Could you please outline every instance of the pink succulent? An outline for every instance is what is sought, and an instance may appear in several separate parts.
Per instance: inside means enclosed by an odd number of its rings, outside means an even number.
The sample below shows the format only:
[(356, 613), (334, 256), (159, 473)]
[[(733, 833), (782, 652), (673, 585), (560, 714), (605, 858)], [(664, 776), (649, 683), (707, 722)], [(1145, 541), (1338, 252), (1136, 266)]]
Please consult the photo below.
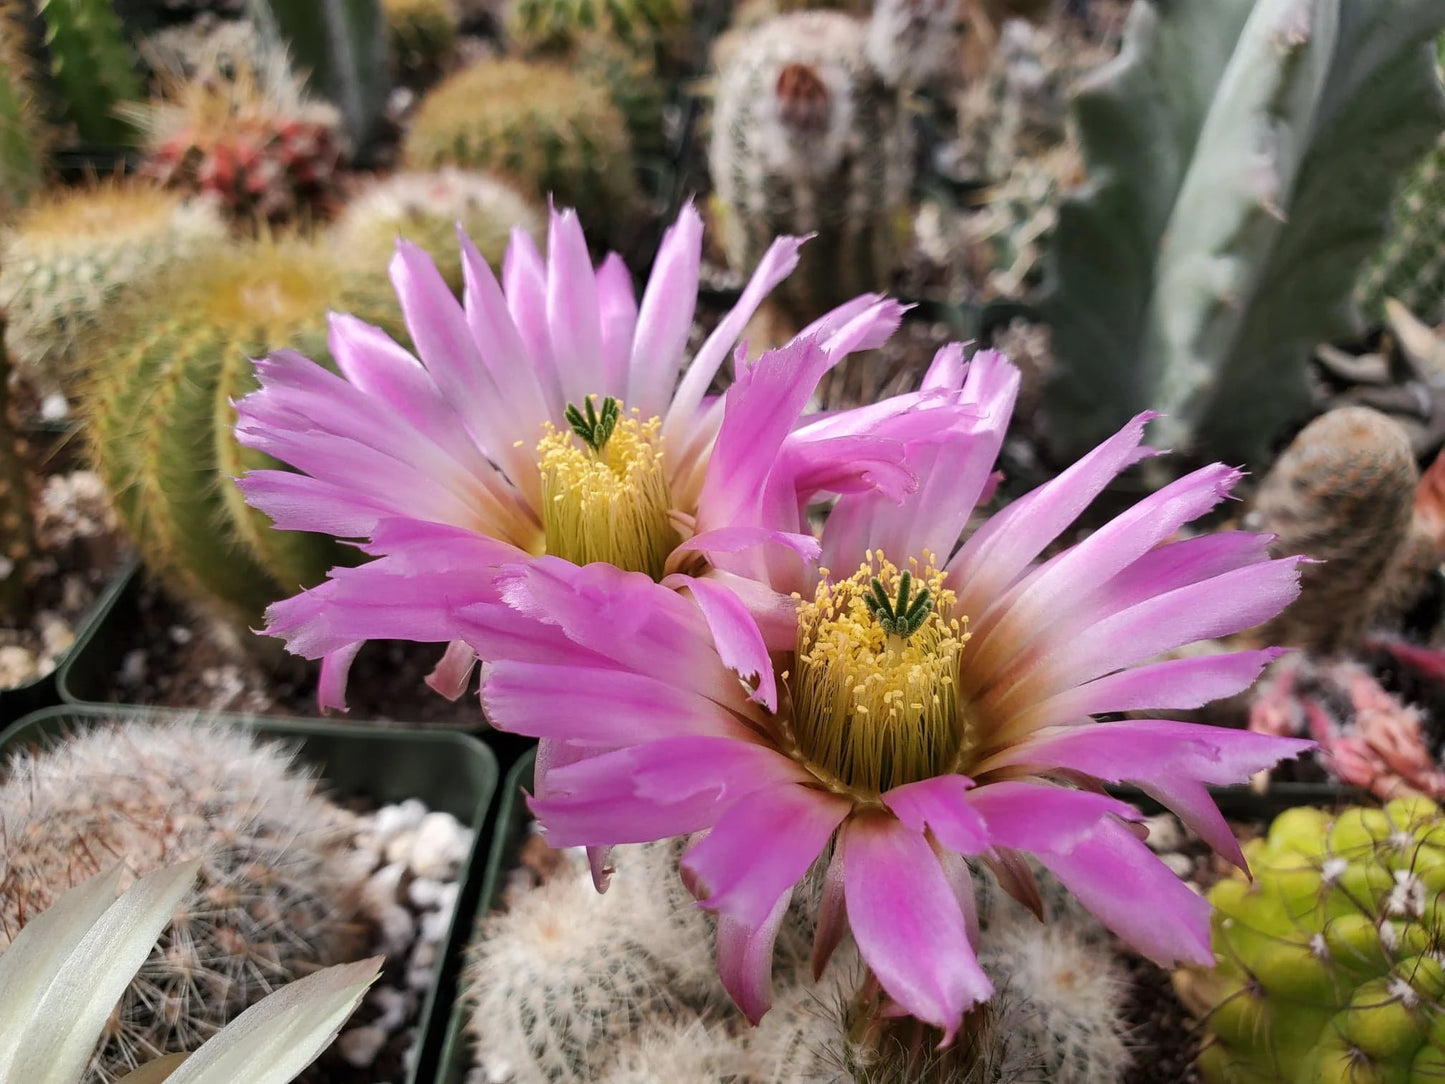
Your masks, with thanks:
[[(1136, 809), (1103, 793), (1103, 783), (1133, 783), (1168, 806), (1225, 857), (1243, 866), (1243, 855), (1205, 786), (1238, 782), (1313, 743), (1169, 720), (1095, 721), (1097, 714), (1191, 708), (1249, 687), (1275, 650), (1160, 660), (1170, 649), (1253, 626), (1273, 615), (1298, 594), (1296, 559), (1269, 559), (1266, 536), (1233, 532), (1167, 541), (1226, 496), (1239, 473), (1210, 465), (1152, 494), (1076, 545), (1038, 560), (1116, 475), (1143, 456), (1144, 414), (1062, 474), (997, 513), (954, 548), (989, 482), (1017, 387), (1017, 372), (995, 353), (977, 355), (964, 375), (961, 353), (943, 352), (931, 377), (956, 369), (978, 424), (907, 452), (920, 486), (910, 495), (855, 491), (838, 499), (821, 535), (824, 568), (752, 568), (781, 586), (801, 576), (807, 588), (759, 623), (734, 595), (702, 580), (676, 592), (633, 572), (542, 558), (505, 571), (499, 581), (506, 610), (455, 599), (443, 618), (484, 656), (483, 704), (494, 726), (540, 739), (534, 812), (552, 845), (594, 848), (700, 832), (682, 863), (703, 905), (718, 913), (717, 959), (726, 988), (753, 1021), (770, 1007), (772, 946), (797, 884), (820, 858), (825, 866), (813, 961), (819, 970), (848, 928), (881, 988), (903, 1011), (953, 1036), (966, 1010), (992, 993), (975, 955), (976, 923), (968, 857), (986, 863), (1009, 890), (1027, 899), (1033, 882), (1023, 855), (1031, 854), (1125, 940), (1156, 962), (1212, 962), (1207, 902), (1179, 881), (1140, 839)], [(760, 364), (739, 374), (716, 445), (745, 440), (768, 409), (777, 376)], [(760, 508), (737, 491), (727, 514), (744, 528)]]
[[(698, 213), (688, 205), (665, 237), (639, 306), (628, 270), (615, 254), (594, 269), (575, 213), (553, 212), (546, 260), (524, 232), (515, 231), (499, 282), (468, 238), (460, 236), (466, 287), (460, 304), (423, 250), (401, 241), (390, 271), (419, 360), (378, 329), (349, 316), (332, 317), (330, 344), (340, 375), (287, 350), (256, 363), (261, 388), (238, 403), (237, 439), (298, 469), (252, 471), (238, 482), (247, 499), (284, 528), (362, 540), (361, 549), (382, 558), (360, 567), (336, 569), (325, 583), (270, 608), (267, 630), (307, 657), (323, 657), (322, 705), (342, 706), (346, 671), (362, 641), (375, 638), (454, 639), (423, 616), (429, 606), (463, 597), (496, 600), (488, 568), (546, 553), (581, 564), (603, 561), (659, 579), (708, 573), (715, 555), (762, 548), (817, 555), (803, 512), (814, 494), (876, 488), (899, 499), (917, 480), (901, 463), (908, 442), (937, 440), (966, 419), (957, 408), (957, 372), (943, 365), (921, 391), (874, 407), (799, 423), (821, 374), (849, 352), (879, 346), (898, 324), (903, 306), (871, 294), (849, 301), (804, 330), (795, 348), (767, 355), (756, 367), (776, 375), (773, 398), (744, 442), (720, 437), (726, 399), (706, 394), (756, 308), (797, 263), (799, 238), (774, 241), (735, 306), (689, 360), (687, 346), (697, 294), (703, 225)], [(454, 642), (432, 684), (459, 695), (475, 656)], [(752, 500), (768, 508), (743, 527), (728, 517), (728, 508)]]

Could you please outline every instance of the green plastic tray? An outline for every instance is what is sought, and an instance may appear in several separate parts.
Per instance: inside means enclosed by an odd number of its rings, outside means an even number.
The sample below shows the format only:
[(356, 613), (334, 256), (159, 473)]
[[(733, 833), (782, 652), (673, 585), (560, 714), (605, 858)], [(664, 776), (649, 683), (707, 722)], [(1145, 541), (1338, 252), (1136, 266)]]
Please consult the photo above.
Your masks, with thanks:
[[(340, 799), (361, 795), (385, 804), (416, 796), (433, 810), (451, 813), (475, 833), (473, 849), (460, 874), (461, 884), (451, 924), (443, 941), (439, 965), (425, 999), (418, 1027), (418, 1054), (405, 1084), (428, 1084), (437, 1079), (438, 1067), (457, 990), (461, 951), (465, 948), (486, 882), (489, 887), (499, 864), (487, 854), (492, 838), (488, 818), (498, 779), (497, 761), (491, 750), (473, 736), (453, 731), (401, 731), (362, 727), (317, 720), (285, 719), (206, 713), (206, 717), (236, 723), (264, 737), (297, 742), (301, 758), (316, 765), (330, 795)], [(33, 713), (0, 733), (0, 766), (11, 749), (28, 744), (52, 744), (66, 733), (122, 716), (194, 718), (197, 712), (120, 706), (70, 705)]]

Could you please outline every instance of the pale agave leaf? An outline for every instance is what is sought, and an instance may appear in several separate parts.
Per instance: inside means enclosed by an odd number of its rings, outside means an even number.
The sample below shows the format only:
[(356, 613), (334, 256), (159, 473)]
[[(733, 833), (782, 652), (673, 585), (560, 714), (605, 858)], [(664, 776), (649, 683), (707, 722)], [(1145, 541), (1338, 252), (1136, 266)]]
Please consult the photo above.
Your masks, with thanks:
[(163, 1056), (137, 1068), (118, 1080), (115, 1084), (160, 1084), (167, 1081), (179, 1066), (188, 1058), (189, 1054), (183, 1052)]
[(210, 1038), (165, 1080), (169, 1084), (288, 1084), (329, 1045), (379, 974), (384, 958), (378, 956), (352, 964), (332, 966), (280, 988), (244, 1012), (218, 1033)]
[(31, 919), (0, 956), (0, 1081), (11, 1079), (10, 1070), (15, 1053), (33, 1017), (37, 1003), (61, 964), (115, 898), (120, 866), (100, 872), (66, 892), (45, 911)]
[(200, 863), (197, 859), (160, 870), (136, 882), (103, 913), (63, 962), (34, 1010), (35, 1027), (28, 1029), (15, 1054), (10, 1076), (4, 1078), (33, 1084), (75, 1084), (81, 1077), (108, 1016), (194, 882)]

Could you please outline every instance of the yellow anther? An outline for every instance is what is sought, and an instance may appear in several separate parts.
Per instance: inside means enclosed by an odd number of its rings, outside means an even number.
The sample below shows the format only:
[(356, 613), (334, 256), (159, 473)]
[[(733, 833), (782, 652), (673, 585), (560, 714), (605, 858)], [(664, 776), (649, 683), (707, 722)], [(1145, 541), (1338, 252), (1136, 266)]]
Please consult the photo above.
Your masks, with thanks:
[(670, 494), (663, 462), (660, 418), (642, 421), (635, 410), (620, 420), (599, 453), (569, 430), (559, 431), (549, 423), (537, 450), (542, 482), (542, 510), (547, 553), (581, 564), (601, 561), (661, 579), (667, 557), (681, 540), (669, 519)]

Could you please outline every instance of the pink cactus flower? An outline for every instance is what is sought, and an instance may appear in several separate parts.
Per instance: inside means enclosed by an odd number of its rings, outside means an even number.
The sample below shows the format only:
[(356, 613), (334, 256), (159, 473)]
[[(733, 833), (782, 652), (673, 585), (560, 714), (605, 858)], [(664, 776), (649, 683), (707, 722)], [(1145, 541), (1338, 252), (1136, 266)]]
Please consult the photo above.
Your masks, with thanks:
[[(1231, 532), (1167, 541), (1227, 495), (1239, 472), (1207, 466), (1152, 494), (1077, 544), (1038, 560), (1116, 475), (1142, 457), (1143, 414), (1064, 473), (994, 515), (954, 548), (991, 476), (1017, 386), (1017, 372), (996, 354), (979, 354), (963, 374), (961, 354), (948, 354), (980, 424), (932, 444), (910, 446), (908, 464), (921, 480), (910, 496), (855, 491), (838, 499), (821, 534), (823, 569), (763, 568), (775, 584), (802, 575), (807, 588), (761, 623), (730, 593), (705, 580), (674, 592), (633, 571), (541, 558), (503, 573), (500, 592), (510, 611), (456, 601), (445, 617), (484, 657), (482, 703), (496, 727), (540, 738), (534, 811), (552, 845), (593, 847), (699, 833), (682, 864), (703, 906), (717, 912), (719, 972), (735, 1001), (754, 1022), (770, 1008), (772, 946), (798, 883), (819, 860), (825, 865), (813, 961), (819, 970), (849, 928), (874, 978), (899, 1009), (953, 1036), (966, 1010), (992, 993), (978, 962), (969, 858), (987, 864), (1009, 890), (1026, 899), (1033, 882), (1023, 855), (1032, 855), (1126, 941), (1158, 963), (1212, 962), (1207, 902), (1183, 884), (1140, 840), (1136, 809), (1103, 793), (1103, 783), (1133, 783), (1166, 805), (1230, 861), (1245, 861), (1205, 785), (1234, 783), (1313, 746), (1307, 741), (1167, 720), (1096, 721), (1097, 714), (1192, 708), (1250, 686), (1275, 650), (1161, 659), (1171, 649), (1253, 626), (1271, 617), (1298, 594), (1296, 559), (1269, 559), (1266, 536)], [(777, 375), (758, 365), (740, 373), (717, 444), (744, 439), (766, 412)], [(755, 510), (736, 492), (728, 515), (745, 526)]]
[[(553, 211), (546, 260), (524, 232), (514, 233), (499, 282), (468, 238), (461, 236), (466, 290), (460, 304), (424, 251), (401, 241), (390, 271), (419, 358), (353, 316), (332, 316), (330, 345), (340, 376), (289, 350), (256, 363), (261, 387), (238, 403), (237, 439), (298, 469), (252, 471), (238, 482), (247, 499), (284, 528), (361, 540), (361, 549), (384, 559), (335, 571), (325, 583), (270, 608), (266, 630), (306, 657), (323, 657), (321, 703), (342, 708), (346, 671), (363, 641), (375, 638), (434, 639), (410, 606), (381, 604), (381, 598), (422, 593), (421, 575), (445, 598), (488, 589), (487, 568), (545, 553), (581, 564), (600, 560), (656, 579), (708, 571), (712, 554), (762, 547), (817, 553), (802, 514), (813, 494), (876, 488), (900, 498), (917, 480), (900, 464), (909, 440), (934, 440), (958, 422), (956, 372), (949, 366), (921, 390), (878, 406), (799, 424), (821, 374), (849, 352), (881, 345), (897, 325), (903, 306), (874, 295), (860, 296), (821, 318), (799, 336), (811, 349), (765, 363), (785, 375), (752, 447), (717, 448), (726, 400), (706, 394), (756, 308), (797, 263), (800, 239), (781, 238), (768, 250), (737, 304), (689, 360), (687, 347), (698, 288), (702, 222), (689, 205), (665, 237), (639, 306), (627, 268), (615, 254), (594, 269), (575, 213)], [(459, 696), (475, 658), (467, 647), (454, 642), (431, 683)], [(739, 486), (752, 487), (769, 512), (740, 529), (724, 513)]]

